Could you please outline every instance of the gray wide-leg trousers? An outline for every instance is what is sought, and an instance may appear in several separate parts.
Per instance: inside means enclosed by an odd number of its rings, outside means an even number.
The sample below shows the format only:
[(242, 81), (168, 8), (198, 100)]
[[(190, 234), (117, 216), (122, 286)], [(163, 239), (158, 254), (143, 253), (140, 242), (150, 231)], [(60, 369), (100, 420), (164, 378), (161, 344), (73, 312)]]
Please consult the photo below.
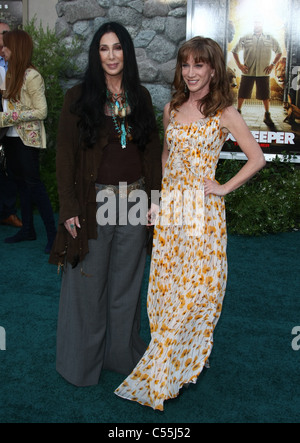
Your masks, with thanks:
[(77, 386), (88, 386), (98, 384), (102, 368), (129, 375), (145, 352), (146, 346), (139, 334), (140, 324), (140, 292), (143, 279), (146, 257), (146, 227), (142, 225), (133, 226), (129, 224), (123, 225), (114, 225), (98, 226), (98, 240), (89, 240), (89, 251), (83, 263), (79, 263), (74, 270), (69, 264), (63, 274), (62, 281), (57, 332), (57, 356), (56, 367), (58, 372), (69, 382)]

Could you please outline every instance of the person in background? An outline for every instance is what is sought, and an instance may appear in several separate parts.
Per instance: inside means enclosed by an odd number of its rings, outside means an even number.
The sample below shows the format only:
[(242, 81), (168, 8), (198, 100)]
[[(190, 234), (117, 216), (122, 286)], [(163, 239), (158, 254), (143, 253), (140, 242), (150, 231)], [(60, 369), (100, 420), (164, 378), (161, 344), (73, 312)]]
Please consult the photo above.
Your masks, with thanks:
[(46, 148), (46, 135), (44, 125), (44, 120), (47, 115), (44, 80), (32, 63), (33, 44), (31, 36), (27, 32), (17, 29), (3, 34), (3, 52), (8, 65), (6, 80), (6, 89), (2, 92), (3, 102), (3, 112), (0, 112), (0, 128), (9, 128), (3, 140), (8, 167), (17, 183), (20, 200), (22, 221), (23, 227), (13, 236), (5, 239), (5, 243), (15, 243), (25, 241), (31, 241), (37, 239), (33, 221), (33, 204), (37, 206), (45, 227), (47, 235), (47, 243), (44, 251), (49, 254), (56, 234), (56, 229), (53, 211), (46, 189), (40, 177), (39, 164), (39, 151)]
[[(130, 34), (123, 26), (114, 21), (101, 26), (94, 36), (89, 51), (89, 63), (82, 83), (70, 89), (66, 94), (59, 125), (57, 148), (57, 177), (60, 206), (58, 233), (49, 261), (63, 267), (57, 334), (57, 372), (69, 382), (77, 386), (97, 385), (103, 368), (128, 375), (144, 353), (146, 345), (139, 334), (140, 326), (141, 288), (144, 274), (147, 246), (147, 226), (148, 199), (153, 189), (159, 192), (161, 185), (161, 147), (150, 93), (140, 83), (134, 47)], [(135, 203), (130, 198), (132, 193), (137, 191), (146, 197), (143, 215), (146, 222), (130, 223), (130, 213)], [(106, 223), (99, 214), (105, 212), (106, 204), (115, 217)], [(149, 218), (156, 207), (150, 205)]]
[[(257, 17), (254, 22), (254, 26), (253, 33), (241, 37), (237, 44), (232, 51), (235, 60), (238, 67), (242, 73), (241, 81), (238, 94), (238, 110), (240, 113), (245, 99), (250, 99), (255, 82), (256, 85), (256, 98), (262, 101), (265, 109), (264, 122), (268, 127), (273, 128), (275, 126), (270, 114), (270, 75), (282, 55), (282, 51), (277, 40), (272, 36), (263, 32), (263, 23), (261, 18)], [(239, 51), (243, 51), (243, 63), (241, 63), (239, 56)], [(274, 53), (274, 58), (272, 62), (272, 53)]]
[[(148, 311), (151, 333), (151, 342), (141, 361), (115, 392), (119, 396), (159, 410), (164, 410), (164, 401), (176, 397), (182, 387), (195, 382), (208, 362), (213, 346), (213, 333), (221, 314), (227, 279), (227, 264), (226, 251), (227, 243), (224, 196), (241, 186), (266, 164), (263, 153), (239, 113), (232, 106), (232, 96), (222, 49), (213, 39), (196, 37), (183, 44), (179, 51), (175, 73), (173, 99), (164, 109), (165, 142), (162, 157), (163, 173), (161, 207), (159, 217), (155, 227), (148, 293)], [(215, 179), (215, 173), (221, 149), (230, 131), (249, 160), (241, 170), (225, 184), (219, 184)]]
[[(11, 174), (8, 170), (4, 171), (0, 170), (0, 224), (5, 225), (21, 228), (22, 227), (22, 223), (17, 214), (16, 204), (17, 194), (17, 186), (15, 182), (11, 176)], [(3, 49), (3, 33), (10, 31), (9, 25), (4, 21), (0, 21), (0, 69), (1, 73), (0, 78), (0, 88), (4, 84), (6, 71), (7, 71), (7, 63), (4, 58)], [(2, 110), (2, 103), (0, 106), (0, 110)], [(1, 145), (1, 139), (0, 140)]]

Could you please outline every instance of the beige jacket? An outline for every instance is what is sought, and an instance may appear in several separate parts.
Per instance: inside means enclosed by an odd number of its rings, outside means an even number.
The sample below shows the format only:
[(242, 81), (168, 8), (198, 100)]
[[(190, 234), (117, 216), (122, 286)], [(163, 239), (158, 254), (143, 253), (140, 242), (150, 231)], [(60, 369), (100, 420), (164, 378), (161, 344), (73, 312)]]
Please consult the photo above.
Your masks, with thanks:
[(6, 112), (0, 112), (0, 128), (15, 126), (14, 127), (22, 141), (25, 145), (38, 148), (46, 149), (46, 134), (43, 120), (44, 121), (47, 116), (47, 104), (45, 94), (45, 87), (43, 78), (37, 70), (31, 68), (26, 70), (23, 85), (20, 94), (20, 100), (17, 101), (9, 100)]

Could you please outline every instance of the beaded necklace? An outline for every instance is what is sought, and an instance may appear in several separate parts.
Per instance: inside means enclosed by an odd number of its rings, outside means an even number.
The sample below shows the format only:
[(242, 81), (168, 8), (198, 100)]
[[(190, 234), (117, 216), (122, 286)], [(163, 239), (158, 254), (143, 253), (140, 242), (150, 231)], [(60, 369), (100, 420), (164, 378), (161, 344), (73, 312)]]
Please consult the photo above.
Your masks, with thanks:
[(127, 97), (127, 93), (123, 94), (113, 94), (111, 91), (107, 90), (106, 94), (107, 96), (109, 109), (114, 123), (115, 129), (118, 134), (122, 148), (125, 149), (127, 145), (127, 140), (132, 140), (131, 129), (127, 122), (127, 112), (129, 108)]

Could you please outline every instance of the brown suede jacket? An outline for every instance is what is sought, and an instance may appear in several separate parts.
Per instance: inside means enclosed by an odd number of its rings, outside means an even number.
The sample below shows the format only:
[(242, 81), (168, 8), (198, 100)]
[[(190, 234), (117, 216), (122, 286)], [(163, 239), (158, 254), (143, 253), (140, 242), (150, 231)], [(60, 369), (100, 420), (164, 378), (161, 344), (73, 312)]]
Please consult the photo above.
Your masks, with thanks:
[[(97, 239), (96, 204), (96, 197), (95, 182), (101, 160), (103, 148), (108, 144), (108, 134), (105, 130), (100, 136), (96, 145), (91, 149), (84, 150), (79, 147), (78, 117), (70, 112), (70, 107), (80, 95), (81, 86), (78, 85), (67, 91), (61, 113), (58, 131), (56, 163), (57, 180), (60, 206), (58, 232), (50, 255), (49, 262), (62, 267), (67, 260), (74, 267), (83, 260), (88, 251), (88, 239)], [(141, 154), (142, 158), (146, 189), (149, 199), (152, 190), (160, 190), (162, 177), (161, 158), (161, 146), (158, 131), (155, 131), (145, 149)], [(64, 221), (79, 215), (81, 229), (77, 229), (78, 235), (75, 241), (64, 227)], [(146, 88), (142, 87), (147, 103), (152, 108), (151, 96)]]

